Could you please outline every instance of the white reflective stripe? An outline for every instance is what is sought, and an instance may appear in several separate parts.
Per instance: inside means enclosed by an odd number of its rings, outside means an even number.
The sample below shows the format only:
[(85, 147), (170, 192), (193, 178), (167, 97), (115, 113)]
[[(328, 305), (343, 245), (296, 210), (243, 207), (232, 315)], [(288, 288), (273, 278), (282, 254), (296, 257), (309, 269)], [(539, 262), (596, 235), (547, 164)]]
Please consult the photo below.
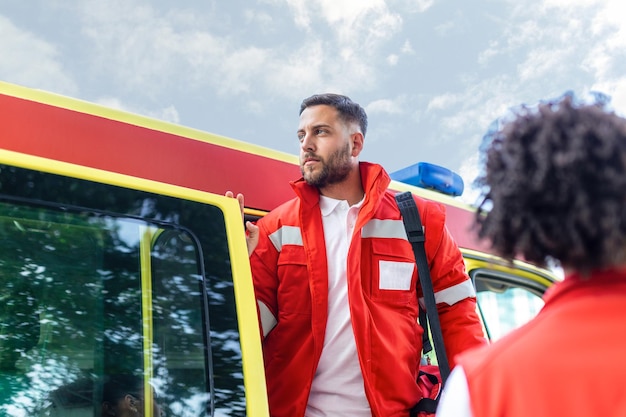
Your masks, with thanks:
[(267, 305), (257, 299), (257, 305), (258, 303), (261, 325), (264, 337), (275, 327), (277, 323), (277, 319), (275, 317), (271, 312), (267, 306)]
[[(435, 300), (437, 304), (441, 303), (445, 303), (449, 305), (452, 305), (462, 300), (467, 298), (476, 297), (475, 289), (470, 279), (458, 284), (435, 293)], [(419, 298), (420, 306), (425, 307), (424, 297)]]
[(301, 234), (300, 228), (295, 226), (283, 226), (277, 230), (273, 233), (269, 235), (269, 238), (279, 253), (282, 249), (282, 245), (296, 245), (303, 246), (303, 242)]
[(379, 219), (372, 219), (363, 227), (361, 236), (364, 238), (398, 238), (408, 240), (405, 229), (404, 224), (402, 220), (395, 220), (387, 219), (383, 220)]

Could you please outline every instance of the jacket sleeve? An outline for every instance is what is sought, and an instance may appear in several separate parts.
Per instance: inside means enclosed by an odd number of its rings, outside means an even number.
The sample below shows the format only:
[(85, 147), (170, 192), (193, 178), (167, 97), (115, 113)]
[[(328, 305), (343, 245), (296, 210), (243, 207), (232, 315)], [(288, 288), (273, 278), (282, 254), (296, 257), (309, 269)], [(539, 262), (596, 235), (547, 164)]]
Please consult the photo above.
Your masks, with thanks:
[(255, 294), (257, 301), (257, 310), (259, 318), (259, 323), (262, 339), (274, 328), (278, 320), (277, 290), (278, 284), (277, 269), (278, 257), (279, 253), (270, 239), (270, 233), (266, 222), (261, 219), (257, 224), (259, 227), (259, 242), (253, 253), (251, 254), (250, 259)]
[(447, 356), (451, 369), (455, 363), (455, 356), (469, 348), (487, 343), (476, 308), (476, 296), (473, 284), (466, 272), (462, 255), (456, 243), (445, 226), (445, 213), (443, 207), (437, 204), (428, 204), (425, 210), (419, 210), (426, 215), (424, 220), (426, 241), (425, 246), (430, 269)]

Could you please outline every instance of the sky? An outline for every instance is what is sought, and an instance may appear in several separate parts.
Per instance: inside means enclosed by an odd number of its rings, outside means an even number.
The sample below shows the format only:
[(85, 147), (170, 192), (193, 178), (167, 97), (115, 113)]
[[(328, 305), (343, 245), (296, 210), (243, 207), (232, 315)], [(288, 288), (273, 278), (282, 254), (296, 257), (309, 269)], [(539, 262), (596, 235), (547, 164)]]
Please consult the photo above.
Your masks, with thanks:
[[(369, 126), (361, 159), (380, 163), (389, 173), (421, 161), (445, 166), (461, 174), (468, 190), (479, 169), (479, 145), (490, 124), (513, 107), (556, 97), (570, 90), (578, 95), (594, 91), (608, 95), (616, 112), (626, 115), (626, 3), (622, 0), (154, 0), (0, 0), (0, 80), (45, 90), (291, 153), (298, 154), (297, 126), (301, 99), (325, 91), (347, 95), (367, 109)], [(464, 200), (473, 202), (470, 191)]]

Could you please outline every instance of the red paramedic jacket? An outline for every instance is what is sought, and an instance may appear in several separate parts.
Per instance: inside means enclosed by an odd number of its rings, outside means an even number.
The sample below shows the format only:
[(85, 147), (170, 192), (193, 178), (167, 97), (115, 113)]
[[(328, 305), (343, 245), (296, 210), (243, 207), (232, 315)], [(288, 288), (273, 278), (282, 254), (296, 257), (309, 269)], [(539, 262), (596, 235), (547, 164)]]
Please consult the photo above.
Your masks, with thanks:
[(626, 335), (624, 331), (626, 319), (626, 268), (596, 271), (584, 276), (574, 274), (550, 288), (545, 296), (545, 305), (533, 320), (486, 348), (464, 353), (458, 358), (467, 378), (473, 417), (494, 417), (615, 416), (626, 416), (626, 389), (624, 383), (626, 364), (624, 357), (626, 350)]
[[(302, 178), (291, 185), (298, 197), (281, 205), (259, 221), (260, 241), (250, 259), (260, 317), (270, 412), (273, 417), (298, 417), (304, 415), (312, 382), (323, 346), (327, 316), (327, 298), (328, 288), (327, 263), (318, 188), (307, 185)], [(380, 285), (379, 266), (381, 261), (414, 263), (414, 255), (392, 192), (387, 190), (390, 178), (380, 165), (362, 162), (359, 167), (366, 198), (359, 212), (348, 254), (347, 276), (351, 318), (367, 398), (374, 417), (408, 416), (408, 411), (421, 398), (416, 382), (422, 347), (422, 330), (417, 321), (418, 312), (417, 271), (415, 267), (410, 284), (403, 290), (389, 290)], [(445, 226), (445, 213), (442, 205), (416, 198), (425, 230), (425, 248), (431, 272), (448, 358), (453, 358), (465, 349), (485, 343), (482, 328), (477, 315), (475, 293), (466, 272), (461, 254)]]

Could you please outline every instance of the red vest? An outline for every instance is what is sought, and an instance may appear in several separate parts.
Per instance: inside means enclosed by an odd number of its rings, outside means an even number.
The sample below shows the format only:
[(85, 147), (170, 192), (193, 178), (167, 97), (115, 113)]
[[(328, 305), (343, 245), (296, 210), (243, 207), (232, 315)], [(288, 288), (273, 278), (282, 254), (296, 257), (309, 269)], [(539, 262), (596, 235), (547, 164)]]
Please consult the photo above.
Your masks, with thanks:
[(459, 356), (458, 363), (462, 364), (467, 377), (473, 417), (489, 417), (626, 416), (626, 270), (618, 271), (593, 272), (584, 279), (574, 274), (552, 288), (545, 298), (546, 304), (536, 318), (526, 325), (485, 349), (478, 349)]
[[(298, 417), (304, 415), (310, 389), (323, 346), (327, 316), (328, 277), (323, 229), (317, 189), (307, 185), (302, 179), (292, 184), (298, 198), (284, 204), (259, 221), (260, 241), (251, 259), (256, 296), (275, 318), (277, 323), (264, 339), (263, 345), (270, 410), (273, 417)], [(380, 261), (414, 263), (414, 256), (392, 193), (387, 191), (389, 178), (380, 165), (361, 163), (361, 177), (366, 196), (358, 216), (348, 255), (347, 275), (351, 317), (367, 396), (373, 415), (382, 417), (407, 416), (409, 410), (420, 398), (416, 380), (420, 357), (422, 328), (417, 324), (418, 296), (416, 292), (417, 274), (415, 270), (406, 290), (381, 290), (378, 273)], [(475, 311), (475, 302), (460, 252), (445, 228), (445, 215), (441, 205), (418, 199), (417, 203), (425, 226), (426, 248), (436, 293), (445, 301), (439, 308), (449, 357), (471, 346), (484, 343), (482, 328)]]

